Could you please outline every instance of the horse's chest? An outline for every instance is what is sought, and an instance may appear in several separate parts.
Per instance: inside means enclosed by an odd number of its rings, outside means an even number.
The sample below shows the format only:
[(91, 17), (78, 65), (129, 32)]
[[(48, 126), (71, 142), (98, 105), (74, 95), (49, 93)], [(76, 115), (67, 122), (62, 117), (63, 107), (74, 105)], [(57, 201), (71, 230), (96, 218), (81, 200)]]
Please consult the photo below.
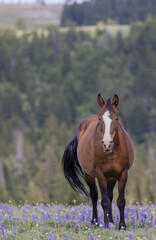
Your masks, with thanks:
[(119, 165), (115, 165), (115, 164), (111, 166), (109, 164), (108, 166), (106, 165), (103, 169), (104, 176), (108, 179), (113, 178), (118, 179), (119, 178), (122, 171), (122, 167)]
[(103, 175), (108, 179), (113, 178), (117, 179), (119, 178), (122, 171), (124, 167), (123, 162), (116, 158), (116, 156), (112, 156), (112, 157), (102, 159), (98, 165), (97, 168), (97, 173), (102, 171)]

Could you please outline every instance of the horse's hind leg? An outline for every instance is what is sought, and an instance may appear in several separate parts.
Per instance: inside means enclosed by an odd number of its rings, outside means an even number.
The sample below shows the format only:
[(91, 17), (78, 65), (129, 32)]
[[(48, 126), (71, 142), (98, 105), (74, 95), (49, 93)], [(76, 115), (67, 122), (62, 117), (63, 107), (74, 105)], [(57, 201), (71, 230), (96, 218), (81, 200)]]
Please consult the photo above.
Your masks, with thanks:
[(110, 204), (109, 213), (108, 212), (109, 216), (109, 221), (113, 223), (112, 208), (113, 193), (113, 189), (116, 183), (116, 180), (108, 180), (107, 183), (107, 190), (108, 196), (110, 200)]
[(97, 187), (95, 181), (95, 179), (87, 174), (85, 172), (85, 178), (86, 182), (89, 187), (90, 191), (90, 195), (92, 202), (93, 210), (92, 219), (92, 223), (94, 224), (98, 224), (98, 217), (97, 206), (98, 194)]

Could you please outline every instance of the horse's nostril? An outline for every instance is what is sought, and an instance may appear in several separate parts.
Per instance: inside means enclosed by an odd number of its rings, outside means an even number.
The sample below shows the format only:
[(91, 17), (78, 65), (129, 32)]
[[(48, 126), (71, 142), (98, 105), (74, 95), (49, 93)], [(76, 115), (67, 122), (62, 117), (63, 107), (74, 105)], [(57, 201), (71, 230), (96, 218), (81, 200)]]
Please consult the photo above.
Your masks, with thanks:
[(110, 141), (109, 148), (111, 150), (112, 150), (114, 146), (114, 142), (112, 141)]
[(114, 146), (114, 142), (112, 141), (106, 141), (106, 143), (103, 139), (101, 142), (102, 142), (102, 145), (104, 152), (108, 151), (108, 152), (112, 150)]

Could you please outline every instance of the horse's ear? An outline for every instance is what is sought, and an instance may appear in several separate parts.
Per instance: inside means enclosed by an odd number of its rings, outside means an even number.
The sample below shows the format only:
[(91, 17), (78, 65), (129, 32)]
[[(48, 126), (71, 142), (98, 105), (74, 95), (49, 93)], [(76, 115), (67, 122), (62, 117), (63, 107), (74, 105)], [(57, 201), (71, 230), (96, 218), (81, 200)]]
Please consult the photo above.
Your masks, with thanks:
[(115, 94), (113, 99), (112, 104), (113, 105), (116, 107), (118, 106), (119, 102), (119, 97)]
[(101, 106), (99, 107), (103, 107), (104, 103), (105, 103), (101, 95), (102, 94), (98, 94), (97, 98), (98, 104)]

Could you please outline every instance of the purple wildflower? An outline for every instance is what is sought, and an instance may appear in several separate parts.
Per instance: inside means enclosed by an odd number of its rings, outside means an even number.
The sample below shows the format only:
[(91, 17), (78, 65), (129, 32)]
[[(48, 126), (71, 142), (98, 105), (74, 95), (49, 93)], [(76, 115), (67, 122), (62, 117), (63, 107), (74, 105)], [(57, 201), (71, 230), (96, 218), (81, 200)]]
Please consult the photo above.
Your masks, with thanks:
[(1, 235), (4, 235), (5, 225), (3, 221), (1, 224)]
[(130, 240), (133, 240), (133, 237), (131, 232), (130, 231), (129, 236)]
[(93, 234), (91, 234), (90, 240), (94, 240)]
[(152, 233), (150, 229), (148, 232), (148, 238), (150, 239), (152, 235)]

